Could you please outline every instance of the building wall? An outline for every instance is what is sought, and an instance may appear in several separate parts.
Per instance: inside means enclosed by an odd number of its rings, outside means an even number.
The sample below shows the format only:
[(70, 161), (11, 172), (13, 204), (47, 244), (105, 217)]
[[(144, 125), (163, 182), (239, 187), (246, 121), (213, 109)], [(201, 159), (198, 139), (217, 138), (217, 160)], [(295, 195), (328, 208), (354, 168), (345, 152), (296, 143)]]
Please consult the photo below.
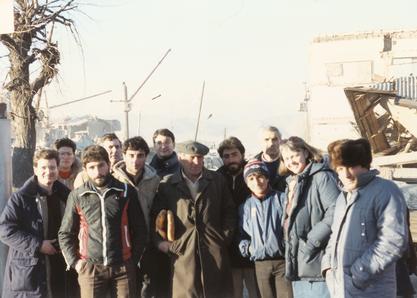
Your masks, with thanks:
[(331, 141), (342, 138), (356, 138), (360, 136), (355, 128), (355, 121), (349, 103), (343, 91), (344, 87), (367, 86), (397, 77), (407, 76), (411, 74), (417, 75), (417, 31), (385, 32), (379, 31), (362, 33), (316, 37), (311, 45), (309, 56), (309, 79), (308, 86), (310, 93), (310, 99), (308, 103), (308, 117), (310, 141), (314, 146), (325, 149)]

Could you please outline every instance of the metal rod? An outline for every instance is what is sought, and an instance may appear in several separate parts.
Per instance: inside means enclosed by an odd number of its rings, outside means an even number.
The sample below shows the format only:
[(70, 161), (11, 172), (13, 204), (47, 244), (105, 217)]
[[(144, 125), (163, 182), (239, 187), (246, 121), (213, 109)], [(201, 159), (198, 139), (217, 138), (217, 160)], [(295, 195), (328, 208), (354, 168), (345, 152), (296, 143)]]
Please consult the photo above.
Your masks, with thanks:
[(148, 80), (156, 70), (169, 53), (170, 53), (171, 49), (168, 49), (164, 56), (161, 59), (151, 72), (145, 79), (135, 92), (132, 95), (129, 99), (128, 101), (131, 101), (136, 95)]
[(199, 125), (201, 113), (203, 100), (205, 85), (205, 81), (203, 81), (202, 91), (200, 101), (199, 111), (198, 116), (195, 135), (194, 141), (197, 141), (198, 132), (199, 128)]
[(61, 104), (50, 106), (49, 109), (51, 109), (59, 107), (73, 103), (81, 101), (92, 98), (98, 96), (106, 94), (112, 92), (112, 90), (108, 90), (106, 91), (89, 96), (85, 97), (79, 99), (66, 102)]
[(125, 127), (124, 140), (127, 140), (129, 137), (129, 116), (128, 114), (130, 109), (129, 108), (129, 104), (127, 92), (127, 86), (125, 82), (123, 82), (124, 102), (125, 106), (124, 113), (125, 111)]

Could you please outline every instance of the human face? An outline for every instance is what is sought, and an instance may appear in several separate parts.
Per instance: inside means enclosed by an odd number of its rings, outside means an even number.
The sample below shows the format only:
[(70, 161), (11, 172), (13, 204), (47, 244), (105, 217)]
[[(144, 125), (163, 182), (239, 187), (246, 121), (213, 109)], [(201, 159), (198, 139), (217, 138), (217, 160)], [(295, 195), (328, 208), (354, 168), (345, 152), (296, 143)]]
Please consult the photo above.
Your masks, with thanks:
[(110, 167), (108, 163), (106, 161), (102, 160), (100, 161), (95, 161), (89, 162), (85, 165), (85, 169), (89, 178), (93, 183), (96, 186), (101, 187), (106, 185), (108, 180)]
[(284, 164), (289, 171), (296, 175), (301, 173), (304, 170), (308, 163), (306, 159), (306, 154), (305, 150), (294, 151), (286, 147), (282, 148), (281, 152), (284, 163)]
[(154, 149), (158, 157), (161, 158), (168, 157), (172, 155), (174, 150), (175, 145), (172, 139), (168, 136), (159, 135), (155, 138), (154, 143)]
[(58, 176), (58, 167), (57, 163), (55, 159), (41, 159), (37, 161), (37, 166), (32, 169), (34, 169), (34, 173), (37, 177), (38, 183), (41, 187), (46, 189), (51, 191), (53, 183), (57, 180)]
[(279, 145), (280, 139), (276, 132), (270, 131), (269, 132), (268, 130), (263, 132), (263, 153), (272, 159), (276, 159), (279, 155)]
[(118, 139), (115, 139), (111, 140), (106, 140), (100, 145), (105, 148), (108, 153), (111, 165), (115, 165), (114, 164), (122, 159), (122, 155), (121, 144), (119, 140)]
[(226, 167), (229, 173), (233, 174), (234, 175), (240, 172), (242, 168), (243, 160), (243, 156), (237, 148), (232, 148), (234, 149), (225, 149), (223, 152), (222, 157), (223, 163)]
[(255, 196), (261, 198), (265, 196), (268, 190), (268, 179), (263, 175), (259, 173), (254, 173), (250, 175), (246, 178), (246, 182), (248, 187)]
[(135, 176), (141, 174), (143, 170), (145, 164), (146, 156), (145, 152), (141, 149), (137, 150), (132, 150), (128, 149), (123, 155), (126, 166), (126, 169), (128, 173)]
[(359, 165), (357, 166), (352, 167), (340, 166), (336, 167), (335, 171), (338, 175), (338, 176), (344, 187), (347, 191), (351, 191), (355, 189), (357, 186), (357, 177), (361, 174), (369, 171), (368, 169)]
[(181, 164), (185, 174), (190, 180), (195, 181), (201, 174), (203, 169), (204, 161), (204, 156), (202, 155), (197, 155), (183, 154), (183, 153), (179, 155), (179, 160)]
[(71, 147), (69, 147), (63, 146), (65, 147), (61, 147), (58, 149), (59, 157), (59, 169), (63, 170), (67, 170), (67, 171), (71, 169), (71, 167), (75, 160), (75, 156), (73, 151)]

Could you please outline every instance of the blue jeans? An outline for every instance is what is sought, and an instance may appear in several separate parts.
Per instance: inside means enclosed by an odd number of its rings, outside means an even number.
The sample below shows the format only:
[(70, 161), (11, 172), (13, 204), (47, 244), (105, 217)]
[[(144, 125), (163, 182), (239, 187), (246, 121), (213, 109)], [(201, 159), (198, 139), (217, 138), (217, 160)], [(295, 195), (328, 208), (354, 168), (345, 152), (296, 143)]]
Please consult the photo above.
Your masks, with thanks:
[(293, 290), (293, 294), (294, 298), (330, 298), (330, 294), (328, 290), (327, 286), (325, 282), (317, 281), (319, 282), (303, 281), (293, 281), (292, 284)]

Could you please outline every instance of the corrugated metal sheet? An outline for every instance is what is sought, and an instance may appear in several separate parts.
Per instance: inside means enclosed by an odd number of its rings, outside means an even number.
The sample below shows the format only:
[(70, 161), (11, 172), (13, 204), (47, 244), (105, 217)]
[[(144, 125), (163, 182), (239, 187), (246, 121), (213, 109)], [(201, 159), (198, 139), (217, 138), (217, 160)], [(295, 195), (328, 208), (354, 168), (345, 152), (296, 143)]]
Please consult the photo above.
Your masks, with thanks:
[(414, 100), (417, 100), (417, 76), (409, 76), (397, 78), (392, 81), (375, 84), (369, 87), (385, 91), (396, 91), (398, 97), (403, 98)]

